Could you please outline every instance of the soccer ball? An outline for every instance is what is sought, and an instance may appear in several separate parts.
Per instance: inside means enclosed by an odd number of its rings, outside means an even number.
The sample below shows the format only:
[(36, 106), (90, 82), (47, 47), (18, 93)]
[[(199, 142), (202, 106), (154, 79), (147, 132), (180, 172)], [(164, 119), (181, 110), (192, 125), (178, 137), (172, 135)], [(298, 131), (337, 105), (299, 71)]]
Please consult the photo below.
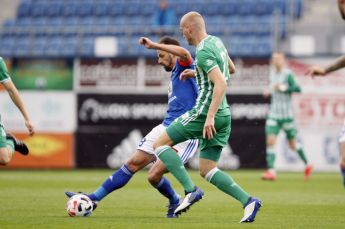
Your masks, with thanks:
[(92, 213), (93, 209), (93, 205), (91, 199), (87, 196), (83, 194), (77, 194), (73, 196), (67, 201), (67, 205), (66, 209), (69, 216), (73, 217), (78, 216), (76, 217), (81, 217), (90, 216)]

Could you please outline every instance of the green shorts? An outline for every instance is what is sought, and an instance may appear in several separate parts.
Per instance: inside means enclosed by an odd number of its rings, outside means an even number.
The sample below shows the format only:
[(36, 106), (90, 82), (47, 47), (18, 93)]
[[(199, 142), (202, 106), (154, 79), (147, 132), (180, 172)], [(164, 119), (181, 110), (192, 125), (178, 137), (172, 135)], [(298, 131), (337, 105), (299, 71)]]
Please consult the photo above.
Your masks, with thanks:
[(1, 148), (7, 147), (7, 143), (6, 139), (7, 141), (6, 137), (6, 133), (3, 126), (0, 124), (0, 148)]
[[(203, 132), (204, 124), (206, 119), (206, 115), (202, 114), (195, 119), (187, 122), (185, 121), (190, 117), (181, 117), (177, 119), (166, 129), (167, 133), (175, 145), (176, 144), (182, 142), (188, 139), (201, 139), (200, 147), (202, 152), (208, 152), (207, 149), (212, 148), (224, 147), (228, 142), (229, 137), (231, 132), (231, 115), (225, 116), (217, 116), (216, 114), (215, 121), (215, 127), (217, 132), (214, 137), (210, 140), (207, 139), (203, 139)], [(210, 156), (209, 159), (214, 160), (214, 156)], [(216, 150), (210, 150), (211, 153)]]
[(296, 137), (297, 133), (297, 131), (294, 120), (292, 119), (277, 119), (269, 118), (266, 120), (266, 124), (265, 129), (266, 135), (278, 135), (279, 132), (282, 128), (284, 131), (288, 139), (292, 139)]

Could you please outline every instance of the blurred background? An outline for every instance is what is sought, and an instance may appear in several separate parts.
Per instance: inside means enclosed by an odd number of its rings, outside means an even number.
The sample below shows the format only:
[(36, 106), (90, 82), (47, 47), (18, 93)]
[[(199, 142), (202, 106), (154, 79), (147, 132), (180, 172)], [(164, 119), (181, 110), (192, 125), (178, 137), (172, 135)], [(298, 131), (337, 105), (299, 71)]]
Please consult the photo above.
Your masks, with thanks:
[[(299, 129), (299, 139), (316, 171), (337, 171), (339, 154), (337, 139), (345, 116), (345, 71), (338, 71), (326, 78), (313, 80), (303, 75), (309, 65), (326, 65), (345, 52), (345, 27), (338, 10), (336, 0), (191, 0), (187, 1), (177, 0), (163, 1), (148, 0), (0, 0), (0, 55), (6, 60), (12, 79), (19, 89), (38, 132), (34, 137), (28, 138), (22, 118), (5, 91), (0, 91), (0, 112), (7, 131), (12, 132), (27, 143), (32, 151), (28, 158), (17, 154), (8, 168), (117, 168), (133, 153), (141, 138), (164, 118), (166, 109), (169, 75), (157, 63), (155, 51), (145, 49), (137, 44), (140, 36), (146, 36), (157, 42), (161, 35), (175, 36), (194, 56), (195, 50), (185, 42), (179, 30), (179, 20), (184, 13), (193, 10), (200, 12), (205, 18), (209, 34), (216, 35), (222, 39), (237, 67), (237, 73), (233, 76), (227, 95), (232, 111), (232, 134), (220, 160), (220, 168), (265, 168), (265, 139), (264, 126), (269, 107), (269, 99), (263, 97), (262, 92), (268, 83), (270, 57), (273, 51), (281, 51), (287, 54), (289, 67), (295, 72), (304, 92), (293, 97), (297, 122)], [(302, 170), (304, 166), (297, 156), (288, 150), (285, 136), (281, 133), (277, 147), (276, 168), (282, 170)], [(197, 160), (193, 159), (188, 165), (192, 168), (197, 168)], [(168, 9), (165, 14), (160, 13), (162, 9)]]

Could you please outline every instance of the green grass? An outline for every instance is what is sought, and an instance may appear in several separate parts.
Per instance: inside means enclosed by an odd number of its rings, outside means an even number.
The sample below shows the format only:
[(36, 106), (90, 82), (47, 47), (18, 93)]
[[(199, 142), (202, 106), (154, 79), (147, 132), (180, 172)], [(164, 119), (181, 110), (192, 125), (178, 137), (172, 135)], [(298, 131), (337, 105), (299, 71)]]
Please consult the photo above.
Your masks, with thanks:
[[(176, 229), (181, 228), (261, 228), (265, 229), (290, 228), (345, 228), (345, 191), (341, 184), (341, 179), (338, 173), (315, 173), (309, 182), (304, 182), (301, 173), (280, 173), (277, 182), (265, 182), (260, 180), (261, 171), (236, 171), (230, 172), (234, 179), (249, 193), (262, 199), (264, 205), (253, 224), (240, 224), (239, 221), (243, 214), (242, 208), (238, 202), (222, 193), (204, 180), (195, 172), (191, 173), (195, 183), (205, 191), (205, 198), (194, 206), (187, 214), (183, 214), (179, 219), (166, 219), (165, 215), (167, 200), (146, 182), (146, 171), (139, 172), (126, 187), (115, 192), (104, 199), (91, 217), (79, 218), (70, 218), (65, 211), (66, 199), (64, 195), (65, 190), (91, 192), (99, 186), (112, 172), (111, 170), (34, 171), (0, 170), (0, 228), (90, 228), (94, 229), (103, 228), (172, 228)], [(178, 192), (182, 194), (182, 189), (170, 175), (168, 175)]]

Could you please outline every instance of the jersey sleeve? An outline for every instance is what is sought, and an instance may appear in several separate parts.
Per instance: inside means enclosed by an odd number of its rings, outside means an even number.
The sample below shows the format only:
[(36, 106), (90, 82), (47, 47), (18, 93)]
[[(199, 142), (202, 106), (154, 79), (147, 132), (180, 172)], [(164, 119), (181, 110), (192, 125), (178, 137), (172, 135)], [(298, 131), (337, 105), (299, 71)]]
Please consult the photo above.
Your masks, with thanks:
[(9, 80), (10, 80), (10, 77), (5, 63), (3, 59), (0, 56), (0, 83), (4, 83)]
[(200, 51), (199, 51), (197, 55), (197, 59), (198, 59), (197, 63), (198, 67), (202, 69), (202, 70), (208, 74), (209, 72), (218, 66), (215, 55), (211, 52), (204, 49)]
[(295, 77), (291, 71), (288, 75), (288, 87), (287, 92), (290, 93), (297, 92), (301, 92), (301, 89), (295, 78)]

